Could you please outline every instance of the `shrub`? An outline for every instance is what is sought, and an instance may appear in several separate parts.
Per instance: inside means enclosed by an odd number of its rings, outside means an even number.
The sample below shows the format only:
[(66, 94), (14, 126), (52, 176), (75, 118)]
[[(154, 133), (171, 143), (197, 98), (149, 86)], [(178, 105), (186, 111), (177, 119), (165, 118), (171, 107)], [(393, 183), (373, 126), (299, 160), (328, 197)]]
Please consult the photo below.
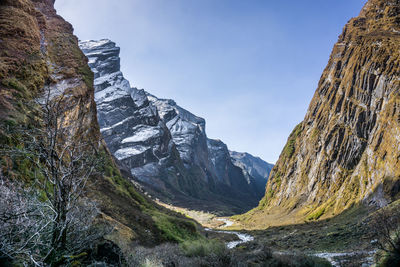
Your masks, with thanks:
[(295, 151), (295, 145), (297, 137), (302, 133), (303, 128), (301, 123), (297, 125), (290, 135), (288, 139), (287, 143), (284, 148), (283, 151), (287, 158), (291, 158), (293, 155)]
[(387, 207), (383, 208), (375, 213), (370, 222), (371, 231), (376, 239), (375, 243), (382, 253), (381, 254), (382, 256), (378, 266), (400, 266), (400, 213), (399, 208), (396, 204), (392, 207)]
[(165, 241), (168, 241), (180, 243), (189, 240), (194, 240), (200, 237), (196, 227), (195, 223), (187, 219), (170, 216), (166, 214), (156, 211), (149, 211), (154, 221), (156, 226), (161, 233), (162, 237)]
[(392, 266), (400, 266), (400, 255), (395, 253), (385, 253), (380, 261), (377, 266), (383, 267)]
[(320, 208), (311, 214), (306, 218), (309, 220), (318, 220), (325, 212), (325, 207), (321, 208)]
[(201, 239), (197, 240), (191, 241), (186, 241), (181, 244), (181, 247), (187, 257), (203, 257), (208, 256), (213, 254), (219, 256), (224, 255), (227, 249), (225, 245), (221, 242), (217, 240), (212, 240)]

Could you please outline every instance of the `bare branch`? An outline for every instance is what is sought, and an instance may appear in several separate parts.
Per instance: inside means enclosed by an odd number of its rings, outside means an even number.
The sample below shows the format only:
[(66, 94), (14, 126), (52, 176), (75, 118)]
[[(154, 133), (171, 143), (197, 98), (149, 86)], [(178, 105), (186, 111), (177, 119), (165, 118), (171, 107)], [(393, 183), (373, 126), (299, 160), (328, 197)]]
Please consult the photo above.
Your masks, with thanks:
[[(85, 188), (89, 179), (94, 173), (99, 163), (93, 144), (77, 135), (83, 132), (83, 118), (74, 121), (73, 126), (67, 124), (64, 96), (53, 96), (49, 90), (41, 99), (36, 100), (34, 109), (41, 120), (41, 127), (37, 129), (15, 128), (22, 140), (23, 146), (19, 147), (0, 147), (0, 152), (11, 158), (28, 160), (32, 163), (34, 175), (31, 186), (26, 188), (7, 179), (0, 174), (0, 227), (2, 231), (0, 235), (0, 253), (9, 257), (21, 261), (22, 265), (32, 264), (38, 267), (59, 260), (60, 255), (73, 255), (92, 245), (93, 241), (102, 237), (105, 233), (94, 229), (93, 224), (99, 212), (95, 204), (85, 198)], [(30, 263), (25, 262), (28, 258)]]

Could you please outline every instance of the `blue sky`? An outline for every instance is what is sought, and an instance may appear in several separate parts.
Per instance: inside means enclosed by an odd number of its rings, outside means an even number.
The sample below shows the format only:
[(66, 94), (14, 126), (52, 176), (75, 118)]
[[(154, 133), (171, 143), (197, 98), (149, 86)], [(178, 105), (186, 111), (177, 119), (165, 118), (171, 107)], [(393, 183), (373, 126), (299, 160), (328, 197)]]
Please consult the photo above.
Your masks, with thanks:
[(107, 38), (116, 42), (121, 48), (121, 66), (125, 76), (134, 87), (142, 88), (159, 97), (174, 99), (180, 105), (193, 113), (206, 119), (206, 130), (209, 137), (223, 140), (231, 150), (250, 153), (273, 163), (277, 160), (290, 132), (303, 119), (322, 72), (326, 65), (332, 48), (347, 21), (358, 14), (366, 0), (315, 0), (293, 1), (244, 0), (56, 0), (56, 11), (74, 26), (76, 35), (82, 40)]

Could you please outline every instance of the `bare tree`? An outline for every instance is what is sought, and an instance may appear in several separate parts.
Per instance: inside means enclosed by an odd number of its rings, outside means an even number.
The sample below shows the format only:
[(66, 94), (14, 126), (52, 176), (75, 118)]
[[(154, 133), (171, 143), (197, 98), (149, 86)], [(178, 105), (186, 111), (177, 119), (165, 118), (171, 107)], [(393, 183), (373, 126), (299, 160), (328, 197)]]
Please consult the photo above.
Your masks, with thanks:
[[(30, 263), (37, 266), (52, 265), (55, 261), (61, 262), (69, 260), (67, 255), (73, 255), (82, 251), (90, 247), (91, 243), (104, 235), (106, 230), (105, 228), (101, 229), (93, 226), (99, 211), (94, 203), (86, 199), (82, 199), (77, 205), (72, 208), (68, 214), (67, 219), (69, 223), (65, 248), (63, 251), (55, 250), (52, 243), (55, 220), (57, 215), (53, 208), (49, 200), (41, 200), (40, 191), (33, 188), (25, 188), (20, 184), (9, 180), (3, 177), (0, 177), (0, 243), (0, 256), (6, 257), (21, 263)], [(64, 254), (60, 258), (49, 260), (48, 257), (53, 251)]]
[[(99, 237), (101, 231), (93, 231), (93, 221), (98, 211), (94, 204), (85, 199), (85, 189), (88, 179), (97, 170), (100, 163), (96, 147), (88, 139), (83, 116), (77, 117), (69, 116), (70, 110), (63, 94), (55, 95), (49, 89), (44, 96), (36, 101), (32, 108), (34, 116), (32, 118), (39, 118), (39, 127), (19, 129), (19, 133), (22, 138), (22, 148), (8, 147), (1, 150), (11, 156), (21, 157), (30, 160), (34, 167), (34, 177), (33, 182), (28, 191), (21, 186), (5, 181), (5, 177), (0, 177), (2, 184), (0, 188), (0, 198), (10, 203), (0, 207), (0, 227), (9, 231), (2, 231), (0, 251), (12, 258), (16, 255), (29, 254), (32, 263), (39, 265), (46, 263), (52, 263), (62, 260), (65, 255), (79, 252), (92, 240)], [(20, 238), (21, 242), (13, 242), (14, 237)]]
[(376, 212), (372, 218), (370, 222), (371, 230), (375, 237), (375, 243), (379, 249), (385, 252), (398, 258), (400, 257), (400, 211), (396, 208), (384, 208)]
[(26, 259), (39, 266), (43, 258), (38, 251), (44, 251), (48, 249), (48, 244), (46, 236), (48, 235), (52, 217), (52, 213), (48, 203), (39, 201), (33, 192), (23, 192), (17, 184), (5, 179), (4, 177), (1, 177), (0, 190), (0, 226), (1, 230), (0, 237), (0, 252), (9, 259), (22, 258)]

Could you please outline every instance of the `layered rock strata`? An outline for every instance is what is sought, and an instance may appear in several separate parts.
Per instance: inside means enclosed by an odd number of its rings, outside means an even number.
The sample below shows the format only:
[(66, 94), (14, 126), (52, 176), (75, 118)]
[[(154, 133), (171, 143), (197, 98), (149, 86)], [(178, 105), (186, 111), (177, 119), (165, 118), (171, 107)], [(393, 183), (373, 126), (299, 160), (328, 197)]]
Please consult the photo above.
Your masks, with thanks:
[(273, 213), (280, 217), (288, 213), (291, 221), (312, 220), (333, 216), (356, 204), (364, 204), (382, 207), (399, 197), (400, 177), (400, 2), (393, 0), (370, 0), (364, 7), (358, 17), (352, 19), (348, 22), (334, 47), (327, 66), (322, 75), (317, 89), (304, 119), (293, 131), (276, 164), (271, 173), (265, 195), (258, 208), (247, 215), (247, 219), (259, 218), (259, 223), (263, 225), (262, 218)]

